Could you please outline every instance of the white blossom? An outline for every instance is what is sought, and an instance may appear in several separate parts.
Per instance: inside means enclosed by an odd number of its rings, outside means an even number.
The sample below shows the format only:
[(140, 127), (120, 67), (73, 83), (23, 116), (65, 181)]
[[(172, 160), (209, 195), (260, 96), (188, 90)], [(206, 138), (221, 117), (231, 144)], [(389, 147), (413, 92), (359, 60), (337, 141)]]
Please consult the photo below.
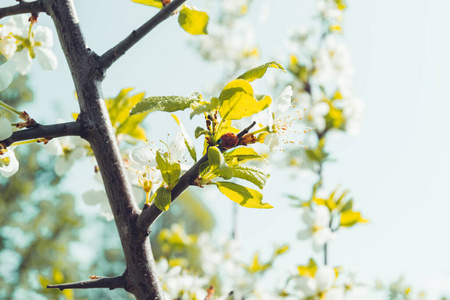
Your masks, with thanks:
[(59, 176), (63, 176), (73, 165), (76, 160), (86, 156), (88, 149), (88, 145), (86, 141), (78, 137), (65, 136), (60, 138), (55, 138), (49, 141), (45, 147), (45, 148), (49, 153), (58, 157), (56, 161), (54, 169), (56, 174)]
[(337, 287), (335, 286), (336, 278), (336, 274), (335, 269), (329, 266), (320, 266), (316, 271), (313, 277), (305, 276), (300, 277), (297, 282), (297, 287), (300, 292), (300, 297), (303, 298), (319, 296), (321, 300), (339, 300), (344, 299), (344, 292), (343, 288)]
[(12, 134), (13, 133), (11, 124), (9, 120), (3, 117), (0, 117), (0, 141), (4, 140), (10, 137)]
[(17, 50), (12, 58), (16, 63), (16, 71), (23, 75), (30, 71), (32, 63), (32, 59), (36, 58), (41, 66), (45, 70), (52, 71), (56, 69), (57, 65), (57, 60), (55, 55), (50, 48), (53, 46), (53, 32), (47, 27), (42, 26), (30, 27), (29, 15), (25, 14), (13, 16), (3, 26), (4, 30), (11, 32), (17, 41)]
[[(264, 139), (264, 143), (269, 146), (269, 151), (274, 152), (280, 149), (280, 143), (285, 143), (285, 144), (297, 142), (301, 144), (301, 142), (293, 139), (291, 134), (299, 134), (301, 130), (296, 130), (294, 123), (301, 119), (301, 115), (299, 110), (295, 111), (292, 110), (288, 112), (291, 107), (293, 108), (291, 98), (293, 94), (292, 86), (287, 86), (280, 95), (274, 104), (269, 109), (269, 121), (268, 119), (269, 132)], [(258, 120), (263, 114), (260, 113), (253, 119), (260, 123), (264, 121)]]
[(328, 36), (323, 44), (322, 48), (319, 48), (315, 56), (315, 62), (316, 72), (314, 76), (318, 84), (323, 85), (332, 82), (336, 83), (340, 89), (347, 88), (349, 85), (350, 79), (354, 71), (351, 62), (351, 55), (346, 45), (335, 38), (331, 36)]
[(313, 209), (309, 207), (305, 207), (302, 211), (302, 219), (306, 225), (305, 229), (300, 231), (298, 235), (300, 239), (306, 239), (311, 237), (313, 241), (314, 250), (319, 251), (322, 249), (324, 244), (325, 244), (333, 238), (333, 234), (329, 226), (331, 216), (328, 208), (322, 205), (318, 205)]
[(13, 175), (18, 171), (19, 167), (19, 163), (17, 159), (16, 158), (14, 151), (13, 151), (15, 147), (9, 147), (9, 148), (1, 150), (0, 153), (0, 174), (5, 177), (9, 177)]

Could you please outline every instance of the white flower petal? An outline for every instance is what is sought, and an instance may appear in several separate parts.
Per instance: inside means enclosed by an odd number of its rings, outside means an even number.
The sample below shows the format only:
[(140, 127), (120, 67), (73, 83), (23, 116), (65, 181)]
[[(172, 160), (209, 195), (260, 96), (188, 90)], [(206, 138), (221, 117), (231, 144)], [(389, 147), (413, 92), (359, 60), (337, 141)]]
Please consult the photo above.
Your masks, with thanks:
[(1, 117), (0, 118), (0, 141), (4, 140), (10, 137), (12, 134), (13, 133), (11, 124), (9, 120), (5, 118)]
[(69, 159), (68, 158), (64, 156), (60, 156), (57, 160), (54, 167), (54, 170), (57, 175), (61, 177), (62, 176), (71, 168), (73, 164), (73, 160)]
[[(10, 148), (5, 151), (4, 149), (4, 154), (0, 156), (0, 160), (2, 160), (0, 163), (0, 174), (5, 177), (9, 177), (13, 175), (18, 171), (19, 167), (19, 163), (12, 148)], [(4, 160), (6, 160), (9, 162), (4, 162)]]
[(93, 205), (93, 206), (101, 203), (105, 201), (105, 198), (107, 202), (107, 197), (105, 191), (103, 190), (90, 190), (84, 193), (83, 192), (82, 198), (84, 202), (88, 205)]
[(287, 110), (288, 110), (291, 105), (291, 98), (293, 95), (293, 91), (292, 86), (288, 85), (282, 92), (277, 100), (277, 106), (276, 108), (278, 112), (283, 112)]
[(36, 58), (43, 69), (48, 71), (52, 71), (56, 69), (58, 64), (56, 56), (51, 49), (42, 47), (34, 47), (34, 50), (36, 54)]
[(60, 139), (54, 138), (55, 139), (51, 139), (44, 147), (51, 155), (60, 156), (64, 155), (64, 153), (62, 145), (60, 141)]
[(22, 75), (24, 75), (28, 73), (31, 68), (32, 64), (32, 59), (29, 53), (28, 49), (24, 48), (24, 49), (18, 52), (16, 52), (12, 59), (16, 62), (16, 70)]
[(12, 60), (8, 60), (7, 62), (1, 65), (0, 66), (0, 91), (1, 91), (7, 88), (11, 83), (13, 79), (16, 72), (16, 63)]
[(322, 246), (328, 242), (333, 238), (333, 234), (330, 228), (326, 227), (324, 227), (314, 232), (313, 237), (315, 249), (321, 250)]
[(41, 43), (41, 47), (49, 48), (53, 46), (53, 33), (50, 28), (42, 26), (37, 26), (35, 30), (34, 40)]
[(315, 278), (317, 285), (317, 290), (321, 292), (325, 291), (331, 288), (333, 285), (336, 278), (336, 274), (334, 269), (332, 267), (328, 266), (323, 266), (319, 268), (318, 268), (315, 274)]
[(130, 154), (130, 159), (137, 164), (143, 166), (155, 167), (157, 166), (156, 159), (156, 155), (154, 150), (148, 146), (142, 146), (144, 147), (139, 147), (132, 150)]
[(318, 227), (327, 227), (329, 226), (330, 218), (330, 213), (329, 209), (325, 206), (323, 205), (319, 205), (314, 209), (315, 217), (314, 225)]
[(275, 133), (268, 133), (265, 138), (264, 143), (269, 146), (269, 150), (272, 152), (276, 152), (279, 148), (279, 138), (277, 134)]

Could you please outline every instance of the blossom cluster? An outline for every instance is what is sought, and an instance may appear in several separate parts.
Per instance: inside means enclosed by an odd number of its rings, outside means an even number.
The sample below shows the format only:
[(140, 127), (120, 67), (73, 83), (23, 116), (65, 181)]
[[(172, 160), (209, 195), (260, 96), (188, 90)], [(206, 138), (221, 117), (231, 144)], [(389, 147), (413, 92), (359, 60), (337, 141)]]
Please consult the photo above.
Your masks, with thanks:
[(44, 70), (52, 71), (57, 68), (57, 59), (51, 48), (53, 45), (53, 33), (48, 27), (42, 26), (35, 26), (37, 19), (25, 14), (12, 16), (9, 20), (0, 26), (0, 91), (6, 89), (12, 81), (16, 73), (23, 75), (27, 74), (31, 68), (33, 59), (36, 59)]

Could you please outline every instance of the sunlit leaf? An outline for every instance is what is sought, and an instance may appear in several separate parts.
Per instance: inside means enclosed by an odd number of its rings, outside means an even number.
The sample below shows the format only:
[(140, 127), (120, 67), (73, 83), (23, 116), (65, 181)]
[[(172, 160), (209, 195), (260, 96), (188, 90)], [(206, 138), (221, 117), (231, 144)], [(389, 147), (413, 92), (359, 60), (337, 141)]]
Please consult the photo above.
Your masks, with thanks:
[(340, 226), (345, 227), (350, 227), (356, 224), (357, 223), (367, 223), (370, 221), (367, 219), (363, 218), (360, 212), (356, 212), (351, 210), (348, 210), (341, 213), (341, 215)]
[(170, 186), (172, 186), (179, 178), (181, 171), (180, 164), (174, 161), (173, 161), (167, 157), (159, 151), (158, 151), (156, 155), (156, 161), (161, 172), (161, 174), (165, 182)]
[(263, 272), (263, 271), (267, 270), (270, 266), (270, 264), (264, 264), (260, 263), (259, 258), (259, 254), (257, 253), (255, 253), (253, 257), (252, 262), (249, 266), (245, 266), (245, 269), (251, 273)]
[(134, 114), (145, 112), (161, 111), (172, 112), (182, 110), (189, 108), (192, 103), (199, 101), (199, 95), (197, 94), (194, 96), (189, 97), (175, 96), (157, 96), (145, 98), (134, 106), (131, 111), (132, 116)]
[(260, 209), (274, 208), (271, 205), (262, 201), (262, 194), (259, 192), (241, 185), (236, 184), (231, 182), (216, 182), (212, 184), (215, 184), (219, 190), (231, 200), (235, 202), (244, 207), (253, 208), (262, 208)]
[(161, 9), (163, 8), (163, 5), (161, 0), (130, 0), (132, 1), (136, 3), (137, 3), (149, 6), (155, 7)]
[(247, 166), (237, 165), (232, 167), (233, 173), (233, 177), (235, 177), (246, 180), (254, 184), (262, 190), (269, 176), (269, 174), (264, 172), (261, 170), (255, 167)]
[(314, 278), (315, 274), (317, 270), (317, 265), (313, 259), (310, 259), (308, 265), (304, 266), (298, 266), (299, 275), (301, 276)]
[(191, 120), (195, 115), (211, 112), (219, 107), (219, 100), (217, 97), (213, 97), (210, 101), (204, 101), (200, 100), (191, 105), (191, 111), (190, 116)]
[(165, 188), (165, 187), (161, 187), (157, 189), (156, 194), (154, 201), (156, 206), (162, 211), (166, 211), (169, 209), (171, 202), (171, 191)]
[(226, 163), (230, 166), (234, 166), (238, 164), (244, 164), (250, 161), (254, 160), (261, 161), (265, 161), (267, 162), (266, 158), (265, 158), (254, 150), (254, 149), (246, 147), (240, 147), (234, 149), (230, 151), (225, 152), (224, 156), (225, 158)]
[(274, 61), (265, 64), (252, 69), (239, 76), (238, 79), (242, 79), (246, 80), (250, 82), (256, 80), (254, 79), (259, 79), (263, 77), (265, 74), (268, 68), (276, 68), (286, 72), (286, 70), (278, 63)]
[(248, 117), (265, 109), (268, 108), (271, 103), (271, 97), (265, 97), (260, 101), (257, 100), (254, 95), (252, 86), (246, 80), (240, 79), (236, 79), (227, 84), (220, 94), (219, 99), (220, 106), (219, 111), (221, 118), (227, 120), (236, 120)]
[(182, 9), (180, 10), (179, 14), (178, 21), (181, 27), (187, 32), (193, 35), (207, 34), (207, 28), (209, 17), (207, 13), (196, 10), (194, 8), (184, 5)]
[(223, 155), (221, 151), (216, 147), (210, 147), (208, 150), (208, 161), (210, 168), (211, 172), (217, 173), (219, 175), (223, 178), (226, 179), (231, 179), (233, 175), (233, 171), (232, 170), (226, 163)]

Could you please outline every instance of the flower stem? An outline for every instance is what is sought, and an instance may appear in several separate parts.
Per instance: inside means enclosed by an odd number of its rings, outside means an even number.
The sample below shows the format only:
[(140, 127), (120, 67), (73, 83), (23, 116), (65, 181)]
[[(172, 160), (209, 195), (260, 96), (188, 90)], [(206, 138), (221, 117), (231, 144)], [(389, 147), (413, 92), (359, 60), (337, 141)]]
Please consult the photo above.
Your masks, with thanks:
[(23, 113), (19, 111), (7, 104), (0, 100), (0, 107), (2, 107), (10, 111), (19, 115), (20, 117), (22, 114)]
[(23, 144), (39, 143), (40, 141), (40, 139), (33, 139), (29, 140), (17, 142), (12, 143), (10, 146), (25, 145)]

